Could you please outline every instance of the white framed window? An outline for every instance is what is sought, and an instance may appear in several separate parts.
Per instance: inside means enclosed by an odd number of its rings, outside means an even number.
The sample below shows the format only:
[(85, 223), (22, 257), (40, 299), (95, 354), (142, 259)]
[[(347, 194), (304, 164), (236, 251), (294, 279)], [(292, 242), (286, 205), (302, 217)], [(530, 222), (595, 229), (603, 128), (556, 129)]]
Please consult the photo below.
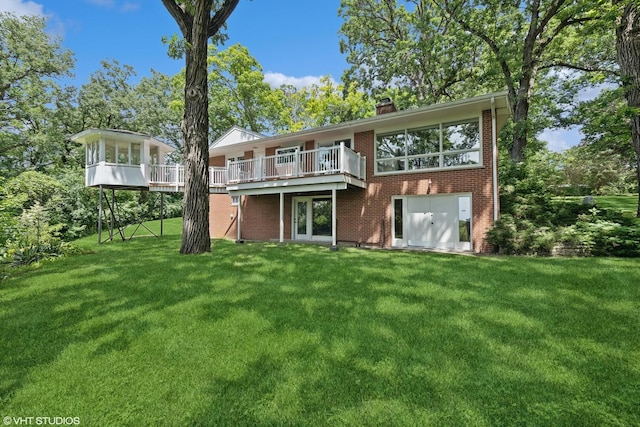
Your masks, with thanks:
[(99, 143), (98, 141), (94, 141), (87, 144), (86, 149), (86, 165), (93, 165), (98, 163), (99, 161)]
[(104, 160), (106, 163), (126, 165), (135, 165), (139, 166), (141, 163), (141, 143), (125, 142), (121, 141), (105, 140), (104, 144), (105, 150), (105, 156)]
[(276, 149), (276, 165), (281, 165), (290, 163), (294, 163), (296, 159), (296, 156), (299, 150), (299, 147), (288, 147), (286, 148), (280, 148)]
[(344, 143), (345, 147), (349, 148), (353, 150), (353, 139), (350, 137), (343, 137), (345, 138), (340, 138), (335, 140), (329, 141), (325, 141), (319, 142), (316, 144), (316, 148), (329, 147), (340, 146), (341, 143)]
[(240, 203), (240, 196), (236, 195), (235, 196), (231, 196), (231, 206), (238, 206)]
[(376, 134), (375, 165), (376, 173), (387, 174), (450, 168), (482, 166), (481, 143), (481, 129), (479, 117), (455, 122), (443, 123), (417, 128), (411, 128)]
[(241, 161), (245, 160), (245, 159), (243, 155), (239, 155), (239, 156), (228, 157), (227, 160), (228, 162), (232, 162)]

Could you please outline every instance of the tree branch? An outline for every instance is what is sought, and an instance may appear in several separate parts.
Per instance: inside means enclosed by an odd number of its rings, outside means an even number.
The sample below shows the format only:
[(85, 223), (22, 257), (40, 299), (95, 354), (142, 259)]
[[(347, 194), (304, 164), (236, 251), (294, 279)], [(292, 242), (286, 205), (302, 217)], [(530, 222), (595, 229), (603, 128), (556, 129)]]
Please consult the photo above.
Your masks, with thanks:
[[(559, 11), (561, 6), (567, 1), (565, 0), (558, 0), (550, 5), (545, 15), (540, 21), (539, 25), (534, 25), (532, 21), (532, 26), (535, 26), (536, 38), (543, 33), (545, 28), (549, 23), (552, 18), (557, 15)], [(536, 15), (538, 11), (536, 8)]]
[[(223, 4), (216, 12), (214, 16), (210, 19), (209, 24), (207, 28), (207, 38), (213, 37), (219, 30), (224, 24), (235, 8), (239, 2), (239, 0), (226, 0)], [(163, 2), (169, 1), (171, 0), (163, 0)]]
[(462, 19), (458, 18), (457, 11), (451, 9), (448, 1), (444, 1), (444, 8), (450, 19), (458, 23), (462, 28), (484, 41), (489, 47), (494, 54), (503, 72), (510, 96), (514, 99), (516, 99), (516, 90), (511, 71), (507, 62), (502, 57), (500, 50), (500, 48), (496, 42), (486, 34), (476, 28), (471, 27), (469, 24)]
[(178, 25), (185, 39), (190, 40), (191, 35), (190, 30), (193, 21), (191, 16), (187, 13), (184, 8), (177, 4), (175, 0), (162, 0), (165, 7), (174, 19)]
[(566, 28), (573, 25), (580, 24), (598, 19), (600, 17), (584, 17), (580, 18), (572, 19), (569, 18), (562, 20), (555, 29), (552, 34), (547, 37), (539, 42), (537, 52), (539, 55), (546, 47), (549, 44)]
[(599, 67), (592, 67), (584, 65), (580, 65), (563, 62), (552, 62), (554, 63), (545, 64), (540, 66), (539, 69), (548, 69), (558, 67), (573, 69), (578, 71), (591, 72), (602, 72), (614, 76), (619, 76), (621, 75), (618, 71), (610, 69)]

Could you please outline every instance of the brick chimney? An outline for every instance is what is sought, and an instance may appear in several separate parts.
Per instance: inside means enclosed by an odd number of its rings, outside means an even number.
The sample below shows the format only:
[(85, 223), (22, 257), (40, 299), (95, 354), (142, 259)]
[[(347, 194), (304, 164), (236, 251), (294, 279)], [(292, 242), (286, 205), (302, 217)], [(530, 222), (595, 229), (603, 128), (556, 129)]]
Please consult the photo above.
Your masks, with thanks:
[(397, 111), (395, 105), (391, 99), (389, 98), (384, 98), (380, 100), (380, 101), (376, 106), (376, 115), (378, 115), (396, 112)]

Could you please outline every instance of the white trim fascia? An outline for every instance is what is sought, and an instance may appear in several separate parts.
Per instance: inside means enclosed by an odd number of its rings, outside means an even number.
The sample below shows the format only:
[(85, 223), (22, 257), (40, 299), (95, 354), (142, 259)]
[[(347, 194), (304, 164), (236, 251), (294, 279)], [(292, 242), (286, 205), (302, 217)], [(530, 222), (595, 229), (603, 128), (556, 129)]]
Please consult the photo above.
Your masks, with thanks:
[(209, 152), (215, 148), (218, 144), (228, 137), (235, 131), (239, 131), (247, 134), (256, 138), (246, 141), (242, 141), (228, 146), (226, 147), (231, 147), (244, 144), (262, 139), (268, 136), (241, 127), (237, 125), (233, 125), (232, 127), (228, 129), (225, 133), (212, 142), (208, 147)]
[(285, 192), (300, 191), (323, 191), (315, 188), (322, 188), (331, 189), (336, 184), (345, 186), (350, 185), (362, 188), (366, 188), (366, 182), (349, 175), (335, 174), (333, 175), (319, 176), (284, 179), (268, 181), (261, 181), (230, 184), (227, 187), (227, 191), (234, 194), (250, 194), (246, 192), (260, 191), (263, 195), (265, 190), (268, 192), (278, 192), (282, 189), (294, 188), (295, 190), (289, 191), (285, 190)]
[(348, 188), (347, 183), (343, 182), (337, 182), (333, 183), (329, 183), (313, 185), (274, 186), (257, 188), (235, 189), (228, 188), (229, 194), (232, 195), (258, 195), (275, 194), (286, 193), (309, 192), (329, 191), (334, 189), (339, 190), (344, 190)]
[(104, 137), (110, 137), (117, 140), (124, 141), (134, 141), (142, 143), (147, 143), (148, 145), (157, 146), (164, 149), (169, 152), (176, 151), (176, 148), (153, 137), (148, 135), (136, 132), (123, 130), (101, 129), (95, 129), (87, 129), (71, 136), (70, 140), (77, 143), (88, 144), (86, 143), (97, 141)]

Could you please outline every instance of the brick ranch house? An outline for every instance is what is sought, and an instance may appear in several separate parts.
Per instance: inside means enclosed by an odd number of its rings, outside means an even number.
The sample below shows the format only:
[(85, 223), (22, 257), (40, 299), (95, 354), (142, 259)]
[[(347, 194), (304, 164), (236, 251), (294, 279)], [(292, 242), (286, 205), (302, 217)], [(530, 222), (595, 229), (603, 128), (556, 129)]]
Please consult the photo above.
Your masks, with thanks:
[(378, 105), (377, 116), (278, 136), (263, 136), (235, 126), (210, 146), (211, 187), (210, 202), (210, 234), (212, 238), (227, 238), (236, 240), (322, 242), (335, 246), (342, 244), (395, 248), (435, 248), (479, 252), (490, 251), (484, 236), (499, 215), (497, 176), (497, 136), (510, 114), (506, 92), (501, 92), (398, 112), (389, 100)]

